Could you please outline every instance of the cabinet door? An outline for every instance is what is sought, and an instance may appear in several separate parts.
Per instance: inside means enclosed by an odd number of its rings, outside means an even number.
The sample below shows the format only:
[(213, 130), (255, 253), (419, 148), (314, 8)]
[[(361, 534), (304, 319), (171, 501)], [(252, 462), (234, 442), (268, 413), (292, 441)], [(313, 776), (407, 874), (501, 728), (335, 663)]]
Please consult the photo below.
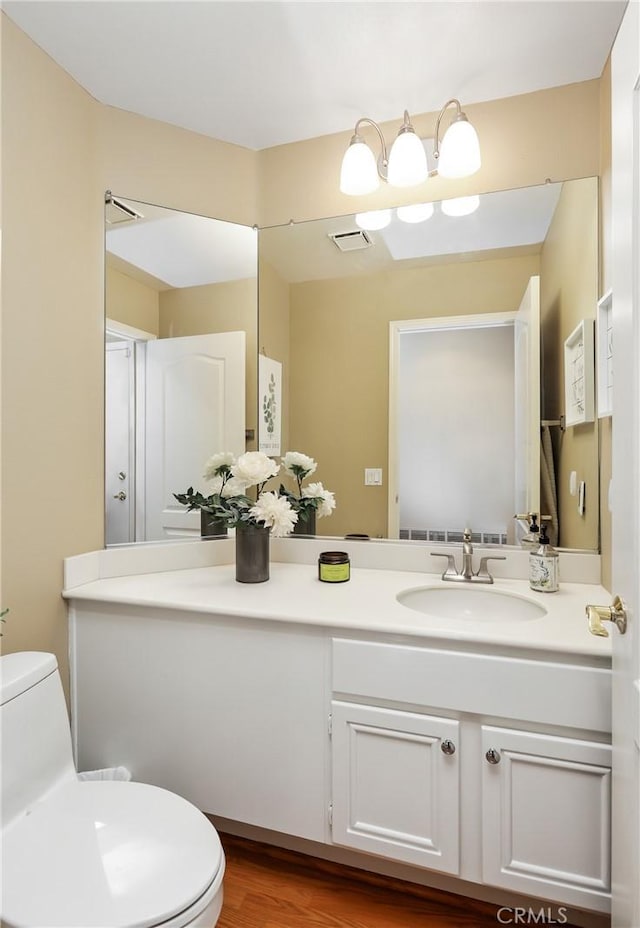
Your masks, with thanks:
[(458, 721), (375, 707), (333, 702), (332, 770), (333, 786), (333, 840), (339, 844), (409, 863), (453, 874), (459, 872), (459, 802)]
[(483, 801), (483, 880), (487, 883), (574, 905), (608, 912), (610, 901), (610, 794), (611, 790), (610, 747), (604, 744), (487, 726), (482, 727), (483, 768), (482, 779)]

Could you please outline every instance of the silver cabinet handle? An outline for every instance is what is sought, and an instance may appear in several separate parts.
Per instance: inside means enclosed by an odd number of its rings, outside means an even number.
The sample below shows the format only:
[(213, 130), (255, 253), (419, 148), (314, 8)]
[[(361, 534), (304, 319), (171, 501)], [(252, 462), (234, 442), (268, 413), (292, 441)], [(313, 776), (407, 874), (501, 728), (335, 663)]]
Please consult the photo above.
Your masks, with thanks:
[(494, 749), (489, 749), (485, 755), (487, 761), (491, 764), (495, 765), (499, 763), (501, 758), (498, 751)]
[(125, 491), (120, 491), (120, 492), (114, 495), (113, 498), (122, 501), (126, 500), (127, 496), (127, 495)]
[(441, 743), (441, 748), (442, 752), (446, 755), (453, 755), (456, 749), (455, 744), (451, 740), (447, 739)]

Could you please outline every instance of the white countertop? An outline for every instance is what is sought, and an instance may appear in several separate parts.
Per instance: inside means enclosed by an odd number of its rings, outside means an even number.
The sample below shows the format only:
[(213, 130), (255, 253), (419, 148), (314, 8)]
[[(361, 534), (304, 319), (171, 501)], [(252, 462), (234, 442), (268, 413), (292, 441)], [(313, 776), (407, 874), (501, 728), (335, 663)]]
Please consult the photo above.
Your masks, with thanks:
[(598, 584), (562, 583), (559, 592), (548, 594), (532, 592), (525, 580), (496, 579), (494, 585), (477, 590), (479, 595), (487, 589), (535, 601), (547, 610), (546, 615), (536, 619), (482, 620), (448, 619), (420, 613), (400, 604), (395, 595), (406, 589), (426, 586), (449, 588), (459, 585), (442, 581), (437, 575), (410, 571), (370, 569), (352, 566), (350, 582), (336, 584), (319, 582), (316, 564), (300, 564), (271, 561), (270, 580), (259, 584), (241, 584), (235, 581), (235, 566), (231, 564), (112, 577), (89, 581), (66, 589), (63, 594), (66, 599), (199, 612), (214, 615), (234, 616), (347, 630), (430, 638), (442, 648), (447, 641), (459, 647), (465, 643), (486, 649), (544, 652), (544, 656), (562, 659), (573, 655), (610, 661), (612, 639), (589, 634), (585, 612), (586, 603), (608, 604), (611, 595)]

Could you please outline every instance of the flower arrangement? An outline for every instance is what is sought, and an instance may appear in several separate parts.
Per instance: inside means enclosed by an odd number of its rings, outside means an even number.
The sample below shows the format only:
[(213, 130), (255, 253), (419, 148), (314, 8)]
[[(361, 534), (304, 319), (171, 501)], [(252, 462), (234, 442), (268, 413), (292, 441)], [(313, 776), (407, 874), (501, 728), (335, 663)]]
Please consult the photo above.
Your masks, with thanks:
[(309, 523), (313, 512), (320, 518), (331, 514), (336, 505), (334, 494), (324, 488), (321, 482), (310, 483), (303, 488), (302, 481), (313, 474), (317, 468), (317, 463), (310, 457), (299, 452), (292, 451), (286, 453), (282, 461), (283, 470), (297, 481), (297, 495), (290, 492), (281, 484), (279, 491), (280, 496), (288, 500), (292, 508), (298, 515), (301, 523)]
[[(175, 498), (190, 510), (199, 509), (206, 511), (229, 526), (254, 525), (270, 528), (274, 537), (290, 534), (299, 516), (291, 505), (288, 499), (272, 491), (264, 492), (265, 484), (280, 471), (280, 465), (263, 453), (255, 451), (242, 454), (236, 459), (233, 454), (225, 452), (214, 455), (206, 462), (204, 476), (212, 485), (212, 492), (207, 496), (190, 488), (184, 494), (174, 494)], [(256, 500), (251, 499), (245, 491), (256, 486)]]

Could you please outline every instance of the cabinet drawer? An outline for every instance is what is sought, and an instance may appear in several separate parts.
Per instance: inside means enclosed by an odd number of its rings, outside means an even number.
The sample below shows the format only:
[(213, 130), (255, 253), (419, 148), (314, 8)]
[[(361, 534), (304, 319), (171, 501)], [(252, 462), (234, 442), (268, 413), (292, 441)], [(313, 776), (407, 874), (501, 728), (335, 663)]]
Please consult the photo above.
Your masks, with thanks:
[(611, 672), (605, 669), (525, 659), (450, 651), (412, 646), (334, 638), (332, 642), (332, 689), (336, 694), (438, 708), (607, 733), (611, 731)]

